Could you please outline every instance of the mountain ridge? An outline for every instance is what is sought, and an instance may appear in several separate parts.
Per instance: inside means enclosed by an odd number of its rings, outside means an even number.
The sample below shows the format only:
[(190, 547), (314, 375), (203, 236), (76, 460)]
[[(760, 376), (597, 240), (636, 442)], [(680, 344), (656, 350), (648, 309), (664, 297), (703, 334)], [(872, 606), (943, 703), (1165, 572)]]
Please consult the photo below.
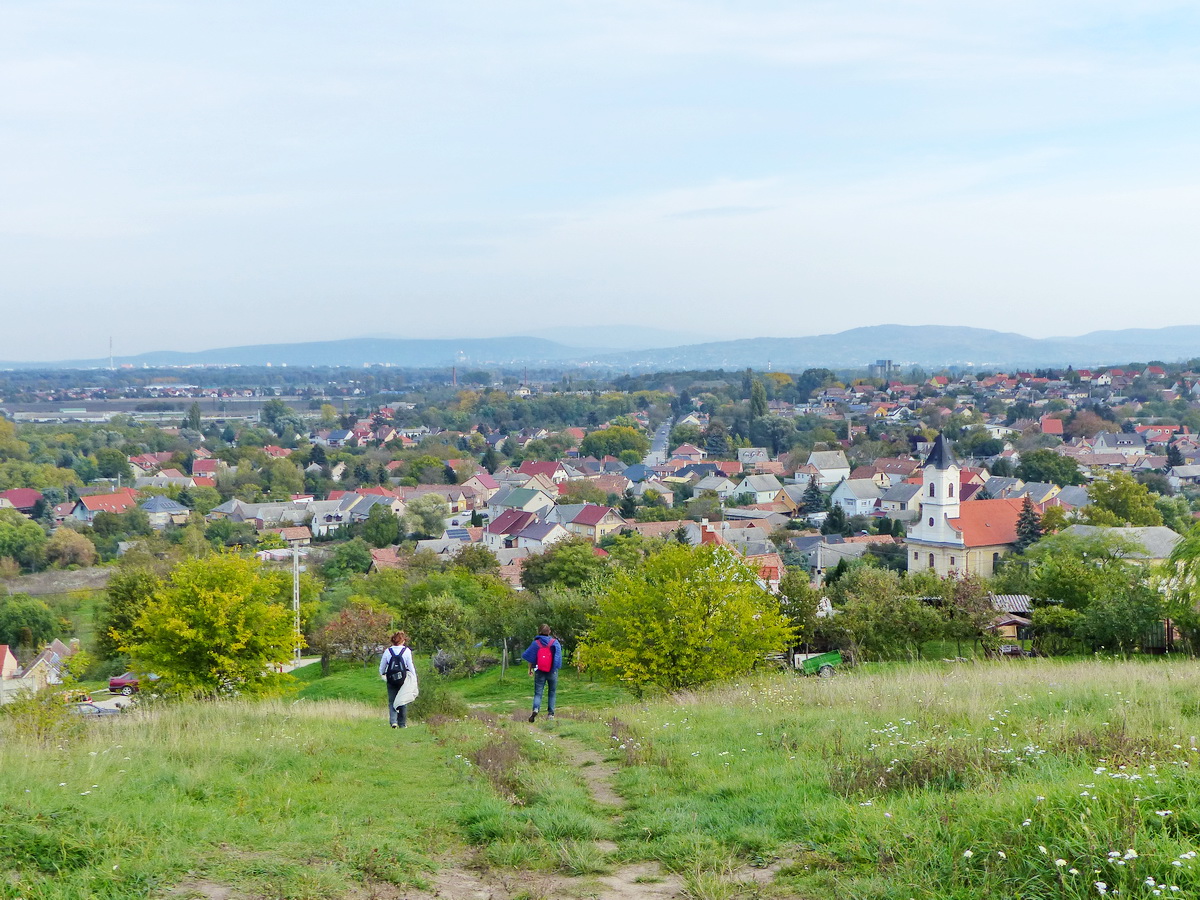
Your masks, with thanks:
[[(405, 368), (494, 367), (533, 366), (655, 370), (709, 368), (767, 368), (797, 370), (814, 367), (860, 368), (884, 358), (899, 366), (980, 368), (1123, 365), (1152, 361), (1175, 362), (1200, 356), (1200, 324), (1095, 331), (1076, 337), (1033, 338), (1016, 333), (964, 326), (882, 324), (861, 326), (840, 332), (802, 337), (763, 337), (628, 350), (574, 347), (539, 336), (449, 339), (399, 338), (355, 338), (339, 340), (248, 345), (187, 352), (163, 350), (115, 358), (117, 364), (141, 367), (212, 366), (343, 366), (388, 365)], [(108, 359), (0, 363), (6, 369), (106, 368)]]

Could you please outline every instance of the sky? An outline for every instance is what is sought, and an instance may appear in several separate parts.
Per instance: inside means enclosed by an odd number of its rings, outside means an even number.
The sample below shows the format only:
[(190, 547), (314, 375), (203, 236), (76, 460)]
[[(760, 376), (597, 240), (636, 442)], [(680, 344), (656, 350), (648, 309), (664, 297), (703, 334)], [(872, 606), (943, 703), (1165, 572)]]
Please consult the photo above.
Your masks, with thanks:
[(1042, 337), (1113, 328), (1200, 324), (1200, 6), (1135, 0), (912, 0), (816, 2), (613, 0), (606, 2), (229, 2), (0, 0), (0, 360), (46, 360), (107, 356), (110, 334), (117, 354), (378, 335), (420, 337), (512, 335), (565, 325), (630, 324), (725, 338), (816, 335), (879, 323), (974, 325)]

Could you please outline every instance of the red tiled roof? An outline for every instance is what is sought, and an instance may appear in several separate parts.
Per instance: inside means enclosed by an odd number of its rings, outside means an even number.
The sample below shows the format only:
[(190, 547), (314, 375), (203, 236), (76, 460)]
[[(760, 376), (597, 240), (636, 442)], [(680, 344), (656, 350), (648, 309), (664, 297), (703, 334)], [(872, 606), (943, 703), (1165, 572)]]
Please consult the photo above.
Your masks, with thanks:
[(559, 468), (560, 464), (556, 462), (546, 462), (530, 461), (528, 460), (521, 463), (518, 469), (518, 473), (532, 476), (541, 475), (552, 479)]
[(538, 517), (535, 513), (514, 509), (507, 509), (485, 527), (488, 534), (515, 534), (531, 524), (538, 521)]
[(1023, 500), (1013, 499), (994, 499), (962, 502), (960, 506), (960, 517), (948, 520), (952, 528), (961, 533), (966, 547), (992, 546), (1015, 543), (1017, 537), (1016, 526), (1023, 504)]
[(594, 527), (600, 523), (608, 514), (613, 512), (612, 508), (605, 506), (601, 506), (588, 504), (578, 513), (572, 521), (572, 524), (575, 524)]
[(123, 490), (114, 493), (90, 495), (81, 498), (80, 502), (87, 511), (94, 512), (105, 511), (119, 514), (131, 509), (136, 503), (136, 494)]
[(37, 490), (29, 488), (13, 488), (0, 493), (0, 498), (6, 499), (18, 510), (28, 510), (33, 508), (37, 503), (43, 499), (43, 495)]

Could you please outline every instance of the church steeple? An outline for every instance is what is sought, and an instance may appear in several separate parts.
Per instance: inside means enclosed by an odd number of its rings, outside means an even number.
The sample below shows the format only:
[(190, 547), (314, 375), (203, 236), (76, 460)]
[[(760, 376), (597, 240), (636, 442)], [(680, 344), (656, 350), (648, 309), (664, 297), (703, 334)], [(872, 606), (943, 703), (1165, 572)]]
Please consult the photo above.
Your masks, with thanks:
[(939, 469), (958, 468), (959, 466), (951, 448), (950, 442), (943, 433), (938, 436), (925, 463), (925, 468)]

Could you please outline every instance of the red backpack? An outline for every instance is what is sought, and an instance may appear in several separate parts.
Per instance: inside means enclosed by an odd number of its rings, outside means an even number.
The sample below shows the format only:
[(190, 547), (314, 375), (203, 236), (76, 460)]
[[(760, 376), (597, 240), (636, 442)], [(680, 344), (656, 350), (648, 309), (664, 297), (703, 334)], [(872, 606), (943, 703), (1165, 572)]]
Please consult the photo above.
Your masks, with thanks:
[(536, 658), (536, 670), (539, 672), (548, 673), (552, 671), (554, 666), (555, 652), (556, 641), (552, 639), (549, 643), (543, 643), (539, 641)]

